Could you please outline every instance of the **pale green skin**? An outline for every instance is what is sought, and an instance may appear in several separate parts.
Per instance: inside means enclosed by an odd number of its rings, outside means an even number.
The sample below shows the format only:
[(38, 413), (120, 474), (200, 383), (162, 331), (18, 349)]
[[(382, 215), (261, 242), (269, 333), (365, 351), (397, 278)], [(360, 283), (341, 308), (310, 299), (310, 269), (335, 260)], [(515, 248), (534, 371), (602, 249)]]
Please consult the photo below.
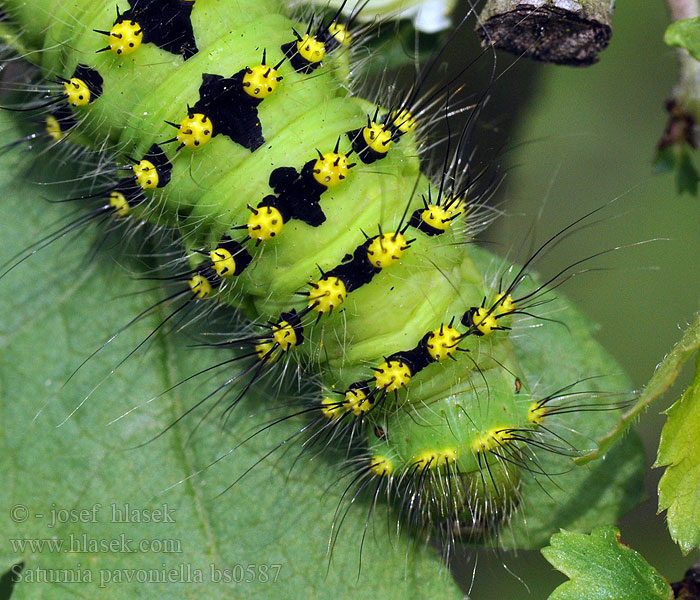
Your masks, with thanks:
[[(119, 155), (142, 156), (152, 143), (174, 138), (175, 130), (163, 121), (179, 122), (197, 99), (203, 71), (229, 76), (248, 65), (259, 64), (265, 47), (270, 65), (281, 59), (280, 44), (291, 41), (293, 22), (282, 16), (284, 9), (274, 0), (241, 3), (228, 0), (199, 0), (192, 18), (199, 53), (186, 62), (148, 43), (126, 58), (94, 51), (106, 45), (106, 38), (91, 31), (110, 28), (115, 16), (115, 0), (50, 0), (5, 0), (5, 10), (25, 26), (19, 39), (24, 48), (51, 48), (32, 56), (48, 76), (70, 76), (78, 61), (96, 68), (105, 79), (103, 96), (81, 112), (89, 117), (81, 129), (83, 143), (97, 147), (107, 138), (120, 148)], [(284, 78), (276, 92), (258, 107), (266, 143), (253, 154), (221, 135), (199, 150), (175, 152), (176, 143), (164, 146), (174, 165), (172, 180), (165, 189), (155, 191), (147, 218), (180, 229), (190, 249), (211, 249), (231, 226), (245, 224), (249, 214), (246, 204), (255, 205), (269, 192), (268, 174), (279, 165), (300, 168), (319, 151), (331, 151), (340, 135), (342, 151), (351, 148), (344, 132), (364, 126), (375, 105), (350, 95), (342, 84), (348, 70), (348, 55), (338, 52), (310, 77), (294, 73), (288, 61), (279, 69)], [(405, 235), (417, 238), (400, 263), (382, 271), (370, 284), (350, 293), (341, 310), (323, 317), (316, 328), (306, 328), (307, 341), (294, 351), (300, 360), (321, 371), (325, 393), (346, 390), (352, 382), (372, 378), (372, 368), (392, 353), (413, 348), (424, 334), (451, 320), (499, 291), (484, 289), (483, 278), (470, 259), (464, 237), (451, 231), (434, 238), (410, 228)], [(370, 165), (359, 163), (342, 184), (325, 192), (320, 200), (328, 221), (316, 229), (296, 220), (286, 224), (281, 236), (258, 247), (254, 263), (219, 296), (260, 323), (278, 319), (279, 312), (305, 306), (304, 298), (295, 294), (320, 277), (318, 267), (328, 271), (372, 234), (394, 231), (412, 196), (410, 213), (421, 205), (420, 197), (430, 185), (420, 172), (414, 135), (405, 135), (385, 159)], [(457, 360), (431, 365), (411, 380), (410, 389), (399, 392), (399, 410), (392, 393), (383, 409), (370, 412), (370, 420), (385, 426), (390, 442), (372, 441), (372, 451), (393, 459), (396, 474), (409, 467), (423, 450), (456, 447), (460, 470), (478, 477), (479, 466), (472, 445), (474, 438), (494, 428), (527, 426), (527, 381), (516, 395), (514, 378), (520, 371), (504, 332), (486, 338), (471, 337), (461, 344), (470, 354), (458, 353)], [(424, 419), (422, 427), (414, 424), (417, 412)], [(186, 218), (177, 214), (184, 207), (190, 214)], [(494, 363), (494, 356), (513, 373)], [(125, 11), (129, 5), (121, 0), (117, 4)]]

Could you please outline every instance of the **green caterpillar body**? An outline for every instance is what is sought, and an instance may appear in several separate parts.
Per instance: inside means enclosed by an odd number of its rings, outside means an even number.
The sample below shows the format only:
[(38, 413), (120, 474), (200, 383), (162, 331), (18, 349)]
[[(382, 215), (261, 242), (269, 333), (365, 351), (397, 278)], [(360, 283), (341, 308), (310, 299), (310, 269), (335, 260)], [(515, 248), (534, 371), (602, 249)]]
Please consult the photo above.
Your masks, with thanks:
[[(381, 108), (352, 94), (350, 36), (337, 30), (338, 20), (306, 27), (286, 18), (284, 5), (275, 1), (167, 0), (175, 23), (186, 23), (174, 39), (139, 24), (148, 17), (149, 2), (131, 3), (113, 0), (84, 1), (5, 0), (5, 11), (19, 28), (21, 47), (42, 50), (36, 57), (47, 80), (61, 79), (76, 124), (60, 134), (65, 140), (107, 152), (125, 166), (108, 192), (117, 219), (140, 219), (179, 233), (187, 258), (183, 296), (196, 305), (216, 302), (240, 309), (259, 327), (260, 334), (233, 339), (231, 344), (250, 349), (256, 377), (291, 359), (301, 362), (310, 374), (320, 373), (321, 395), (308, 410), (314, 418), (311, 438), (362, 429), (360, 475), (397, 500), (397, 512), (413, 526), (455, 535), (488, 533), (519, 504), (522, 491), (547, 474), (547, 460), (534, 459), (535, 451), (557, 450), (546, 440), (558, 397), (535, 393), (536, 372), (522, 365), (522, 341), (511, 340), (510, 327), (526, 318), (545, 288), (524, 281), (526, 271), (499, 269), (502, 279), (483, 275), (492, 257), (476, 252), (478, 268), (465, 245), (481, 200), (469, 197), (462, 174), (440, 191), (420, 171), (420, 138), (413, 124), (414, 99)], [(255, 85), (275, 80), (253, 104), (235, 84)], [(303, 45), (324, 44), (322, 60), (307, 60)], [(221, 107), (220, 96), (231, 93), (235, 103)], [(136, 39), (134, 50), (122, 44)]]

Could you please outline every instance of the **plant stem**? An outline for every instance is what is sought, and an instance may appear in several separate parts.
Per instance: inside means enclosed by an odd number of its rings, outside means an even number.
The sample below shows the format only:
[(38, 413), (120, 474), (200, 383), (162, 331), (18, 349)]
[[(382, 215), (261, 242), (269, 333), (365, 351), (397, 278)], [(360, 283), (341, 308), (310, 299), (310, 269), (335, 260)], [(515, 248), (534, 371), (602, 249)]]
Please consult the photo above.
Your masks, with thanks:
[(612, 35), (612, 14), (615, 0), (488, 0), (481, 14), (477, 30), (484, 44), (542, 61), (577, 66), (586, 66), (599, 61), (598, 53), (607, 47)]
[[(680, 48), (678, 54), (680, 65), (680, 74), (678, 83), (674, 89), (668, 104), (668, 108), (673, 118), (673, 109), (678, 109), (685, 115), (689, 116), (695, 124), (700, 123), (700, 62), (695, 59), (684, 49)], [(695, 18), (700, 16), (700, 2), (696, 0), (667, 0), (673, 21)], [(689, 139), (690, 144), (695, 146), (694, 139)]]
[(667, 0), (667, 3), (671, 12), (672, 21), (682, 20), (696, 17), (700, 15), (700, 5), (697, 0)]

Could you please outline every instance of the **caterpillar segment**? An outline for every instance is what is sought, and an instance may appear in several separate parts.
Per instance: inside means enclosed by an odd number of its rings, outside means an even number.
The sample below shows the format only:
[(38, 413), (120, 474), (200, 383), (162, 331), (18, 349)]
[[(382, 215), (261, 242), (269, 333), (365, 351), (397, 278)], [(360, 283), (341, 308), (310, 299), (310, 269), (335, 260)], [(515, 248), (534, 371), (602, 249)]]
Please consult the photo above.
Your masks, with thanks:
[(252, 151), (260, 147), (264, 142), (262, 127), (258, 114), (258, 107), (262, 101), (276, 90), (283, 77), (277, 73), (285, 58), (273, 66), (266, 64), (266, 50), (263, 50), (262, 62), (252, 67), (247, 66), (235, 73), (230, 77), (207, 73), (202, 75), (202, 83), (199, 89), (199, 99), (187, 110), (187, 114), (179, 123), (165, 122), (179, 130), (177, 136), (164, 143), (178, 141), (177, 149), (187, 148), (191, 149), (200, 148), (218, 135), (225, 135), (232, 141)]
[[(490, 308), (472, 307), (464, 313), (461, 322), (466, 327), (465, 331), (458, 330), (454, 325), (456, 318), (451, 318), (448, 324), (442, 323), (435, 329), (424, 334), (416, 346), (410, 349), (394, 352), (384, 358), (382, 362), (372, 368), (372, 377), (350, 384), (344, 403), (340, 403), (336, 410), (329, 412), (325, 409), (331, 401), (321, 403), (322, 411), (328, 418), (335, 420), (351, 413), (358, 415), (347, 395), (350, 391), (361, 388), (365, 390), (365, 396), (368, 402), (362, 414), (384, 403), (392, 392), (407, 390), (413, 379), (430, 365), (449, 359), (457, 361), (457, 352), (469, 352), (476, 353), (480, 350), (473, 344), (467, 344), (469, 336), (483, 336), (508, 328), (495, 325), (495, 316), (507, 316), (516, 311), (512, 299), (508, 299), (500, 293)], [(498, 361), (490, 358), (486, 360), (473, 361), (473, 366), (480, 370), (485, 368), (501, 366)], [(395, 410), (397, 402), (389, 402), (390, 406), (386, 407), (389, 411)], [(521, 379), (516, 377), (518, 383), (516, 392), (519, 393), (522, 386)], [(485, 314), (480, 318), (475, 316), (481, 309)]]
[(349, 292), (371, 282), (374, 276), (383, 269), (398, 261), (410, 244), (400, 232), (381, 234), (369, 239), (355, 250), (351, 258), (327, 273), (317, 282), (311, 282), (312, 291), (298, 294), (309, 297), (307, 305), (298, 312), (294, 309), (281, 313), (278, 321), (272, 324), (272, 329), (269, 338), (256, 345), (256, 351), (260, 360), (264, 362), (275, 362), (279, 356), (278, 350), (286, 352), (300, 345), (304, 340), (302, 319), (314, 310), (317, 314), (316, 323), (325, 313), (330, 313), (345, 300)]
[[(369, 441), (367, 467), (388, 492), (403, 521), (413, 527), (422, 528), (428, 523), (449, 547), (456, 536), (473, 537), (492, 530), (517, 507), (520, 477), (523, 471), (537, 471), (537, 464), (527, 442), (537, 437), (536, 426), (528, 418), (531, 401), (525, 390), (514, 385), (515, 378), (503, 367), (493, 367), (477, 375), (461, 390), (456, 387), (447, 395), (422, 398), (424, 410), (384, 411), (380, 422), (384, 437), (375, 437)], [(441, 413), (437, 418), (429, 408), (439, 400)], [(487, 410), (495, 397), (499, 397), (499, 410)], [(408, 425), (415, 418), (421, 419), (422, 427)], [(474, 401), (469, 404), (465, 402), (470, 395)], [(540, 467), (539, 474), (546, 475)]]
[(374, 277), (384, 269), (399, 261), (413, 240), (406, 240), (402, 232), (398, 231), (368, 238), (350, 254), (345, 255), (343, 262), (326, 272), (321, 271), (321, 279), (309, 283), (311, 290), (299, 294), (309, 298), (307, 307), (316, 311), (320, 316), (326, 313), (330, 313), (344, 302), (349, 293), (371, 282)]
[[(316, 323), (325, 313), (330, 313), (343, 302), (349, 293), (362, 286), (370, 283), (376, 274), (398, 261), (409, 246), (412, 240), (407, 241), (399, 231), (370, 238), (355, 250), (349, 259), (323, 275), (319, 281), (310, 283), (311, 291), (298, 293), (309, 298), (307, 305), (298, 312), (294, 309), (280, 315), (279, 321), (272, 325), (270, 339), (260, 343), (260, 351), (256, 348), (258, 356), (261, 360), (270, 362), (267, 350), (276, 358), (277, 354), (271, 351), (279, 349), (285, 352), (300, 345), (304, 340), (302, 319), (313, 310), (317, 313)], [(289, 333), (283, 341), (279, 336), (279, 330)]]
[(246, 226), (250, 237), (258, 243), (272, 239), (280, 234), (285, 223), (292, 219), (297, 219), (313, 227), (317, 227), (326, 221), (326, 217), (320, 204), (322, 194), (344, 182), (355, 163), (350, 163), (348, 159), (350, 153), (339, 152), (339, 139), (333, 151), (324, 153), (317, 151), (318, 158), (307, 161), (299, 172), (293, 167), (279, 167), (272, 171), (269, 178), (269, 185), (275, 193), (267, 196), (254, 208)]

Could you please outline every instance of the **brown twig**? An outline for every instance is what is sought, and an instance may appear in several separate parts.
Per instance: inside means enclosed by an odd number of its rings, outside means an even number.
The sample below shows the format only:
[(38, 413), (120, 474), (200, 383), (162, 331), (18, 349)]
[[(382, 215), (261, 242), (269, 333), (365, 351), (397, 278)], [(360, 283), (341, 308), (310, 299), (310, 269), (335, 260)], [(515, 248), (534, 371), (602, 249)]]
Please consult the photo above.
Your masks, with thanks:
[(477, 30), (484, 44), (541, 61), (577, 66), (585, 66), (598, 62), (599, 52), (606, 48), (612, 36), (612, 17), (614, 0), (488, 0), (482, 12)]

